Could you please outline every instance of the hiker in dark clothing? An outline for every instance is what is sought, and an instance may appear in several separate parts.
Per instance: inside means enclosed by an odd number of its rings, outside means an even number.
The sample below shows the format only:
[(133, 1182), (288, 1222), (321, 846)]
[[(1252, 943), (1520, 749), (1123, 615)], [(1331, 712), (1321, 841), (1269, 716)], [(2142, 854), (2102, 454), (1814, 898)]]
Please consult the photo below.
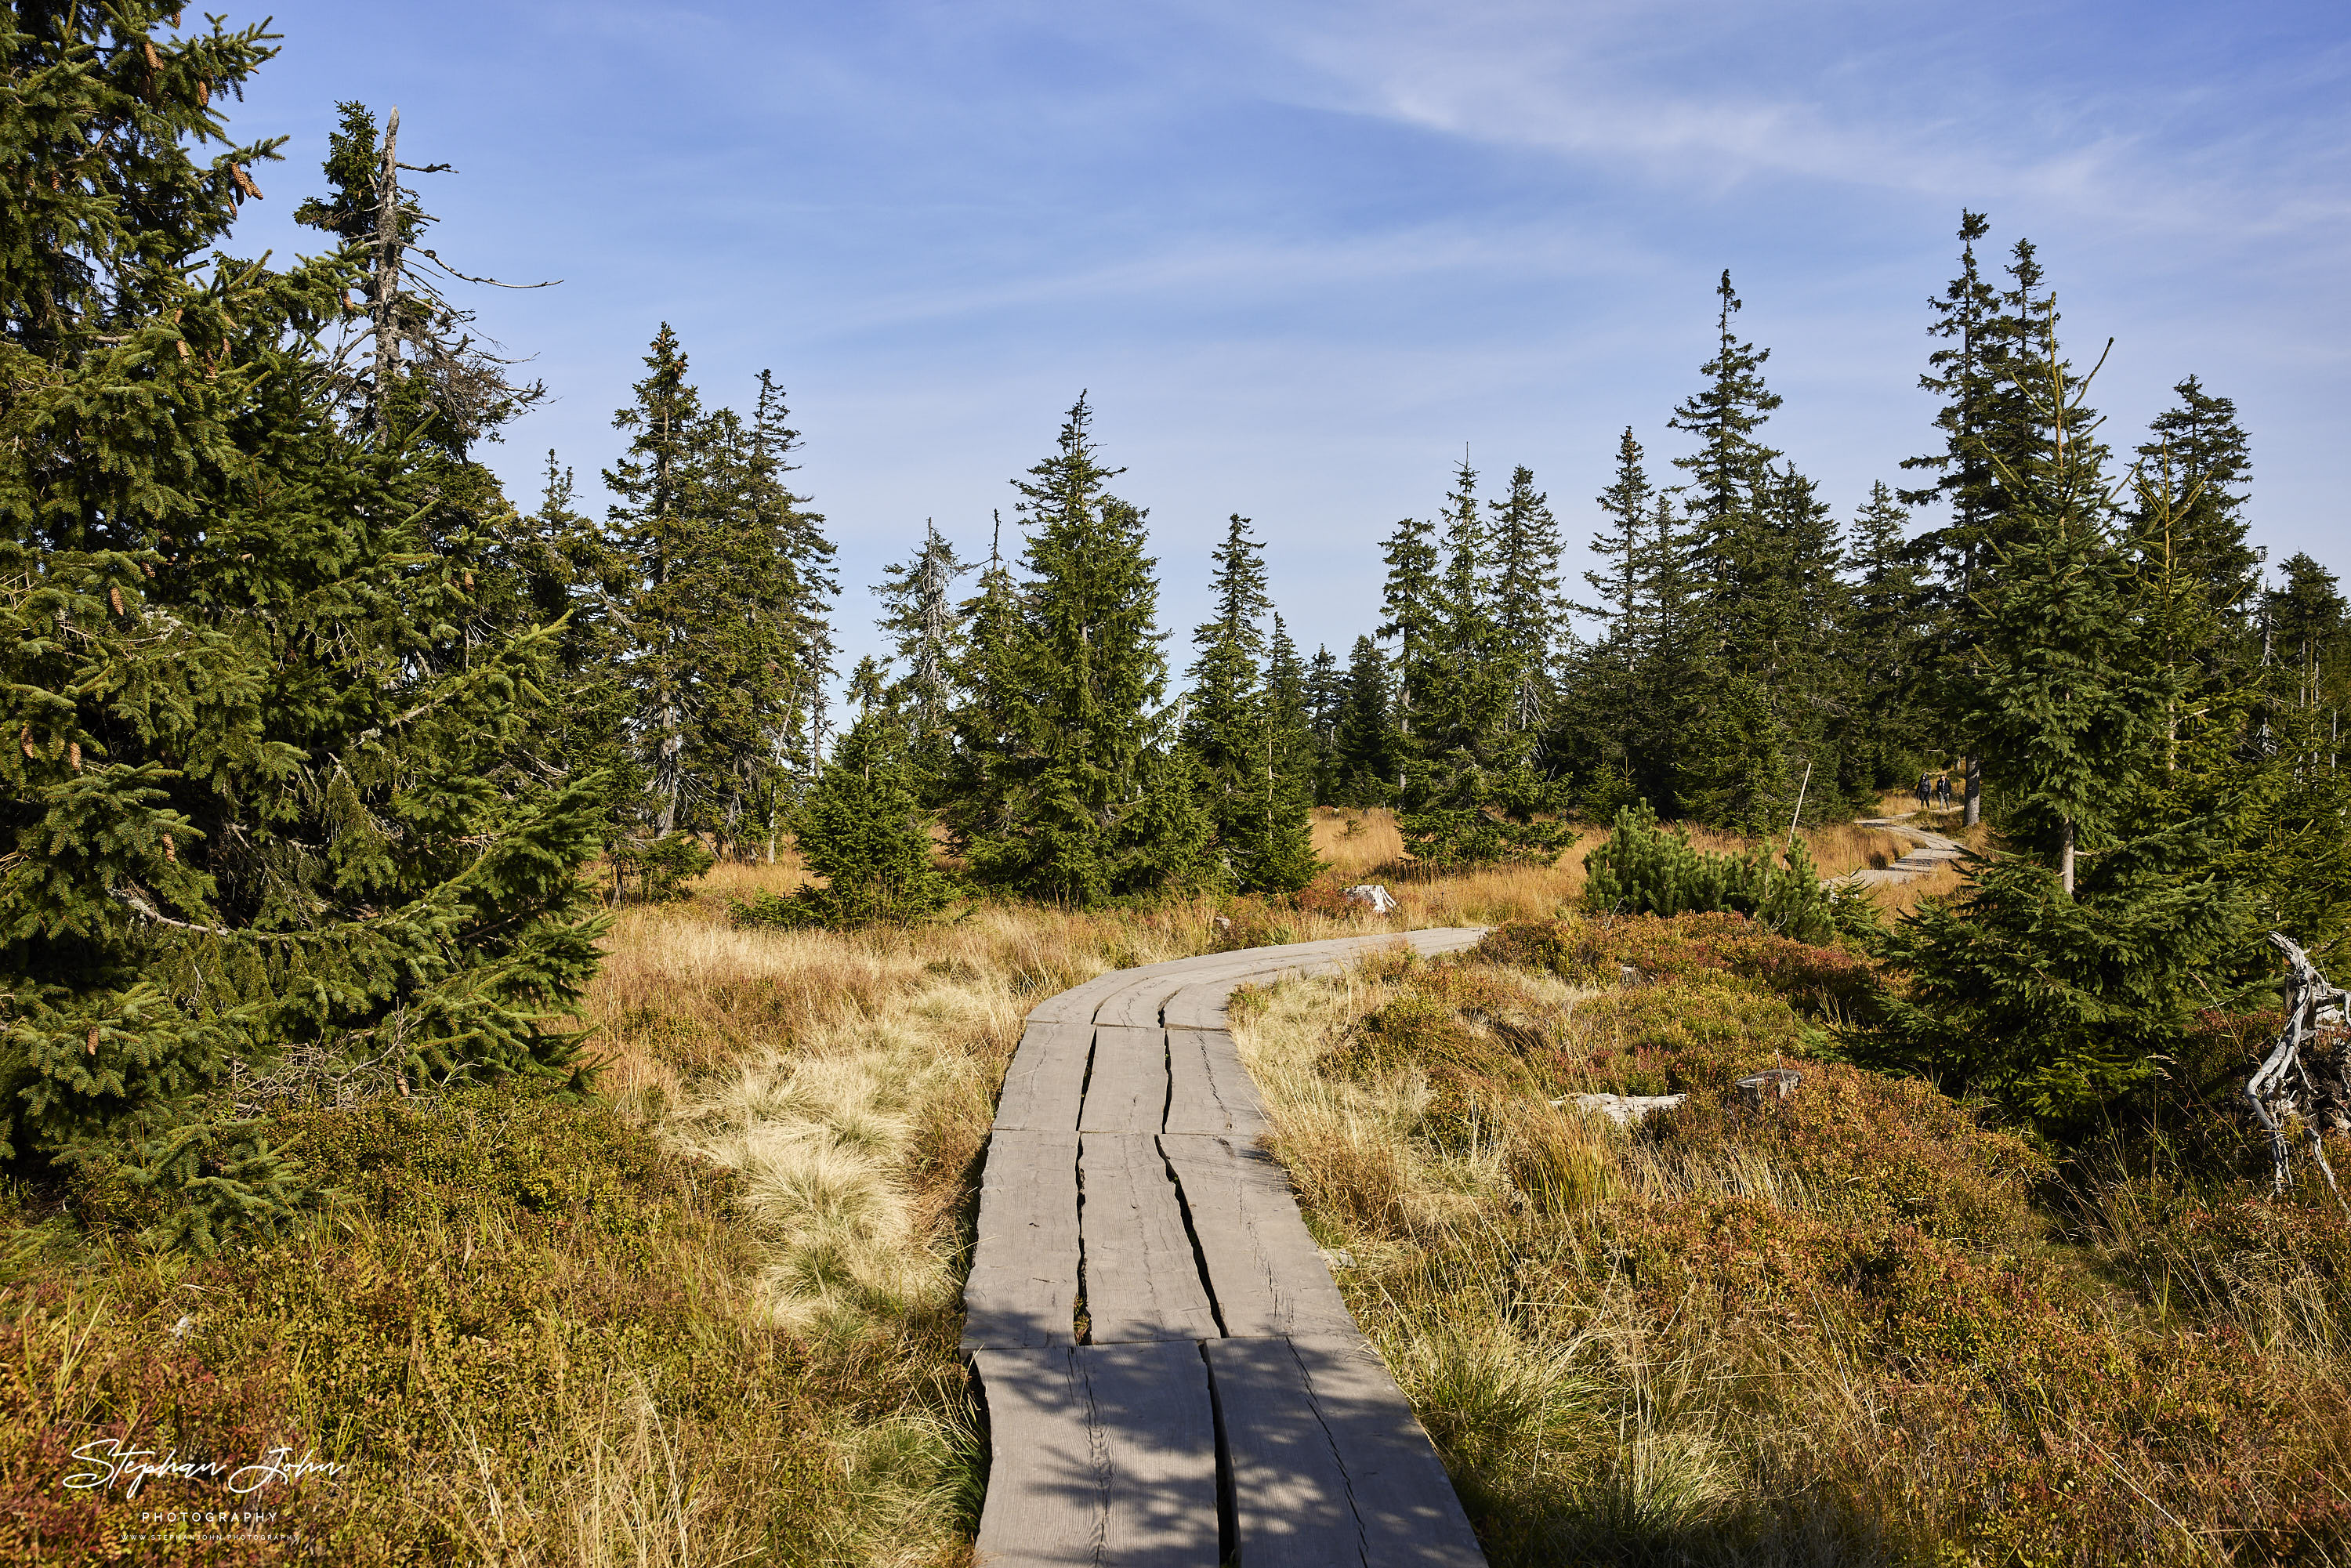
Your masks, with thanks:
[(1929, 776), (1923, 771), (1917, 782), (1916, 792), (1918, 807), (1922, 810), (1926, 810), (1930, 802), (1930, 795)]
[(1938, 804), (1947, 810), (1952, 802), (1952, 793), (1949, 777), (1948, 773), (1938, 777), (1936, 787)]

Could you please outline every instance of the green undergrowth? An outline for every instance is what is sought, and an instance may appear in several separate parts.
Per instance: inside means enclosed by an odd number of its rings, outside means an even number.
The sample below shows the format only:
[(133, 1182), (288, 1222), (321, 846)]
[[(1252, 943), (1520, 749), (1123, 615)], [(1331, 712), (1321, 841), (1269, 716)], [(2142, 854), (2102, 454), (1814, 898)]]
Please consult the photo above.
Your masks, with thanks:
[[(765, 1324), (751, 1287), (757, 1259), (731, 1211), (731, 1177), (674, 1150), (610, 1108), (507, 1086), (280, 1114), (271, 1131), (332, 1200), (299, 1226), (206, 1260), (140, 1251), (135, 1201), (99, 1175), (71, 1195), (70, 1211), (18, 1214), (0, 1293), (0, 1560), (15, 1563), (326, 1561), (338, 1563), (860, 1562), (867, 1525), (887, 1535), (891, 1512), (969, 1513), (971, 1425), (953, 1359), (954, 1323), (935, 1313), (795, 1335)], [(249, 1462), (279, 1447), (347, 1469), (231, 1498), (218, 1479), (73, 1488), (92, 1445)], [(141, 1511), (230, 1506), (273, 1510), (264, 1531), (211, 1544), (215, 1527), (142, 1525)]]
[[(1301, 982), (1249, 998), (1248, 1050), (1312, 1065), (1272, 1094), (1280, 1142), (1318, 1237), (1353, 1260), (1341, 1282), (1436, 1438), (1495, 1563), (2351, 1563), (2351, 1226), (2319, 1186), (2269, 1195), (2264, 1153), (2216, 1092), (2181, 1073), (2169, 1104), (2082, 1146), (2055, 1146), (2004, 1129), (1921, 1082), (1881, 1076), (1834, 1059), (1837, 1020), (1868, 994), (1865, 959), (1773, 936), (1732, 915), (1506, 925), (1462, 961), (1384, 960), (1352, 982)], [(2209, 1019), (2181, 1055), (2219, 1082), (2262, 1038), (2259, 1021)], [(1588, 1093), (1688, 1095), (1627, 1132), (1574, 1104)], [(1751, 1103), (1737, 1079), (1779, 1064), (1803, 1074), (1792, 1096)]]

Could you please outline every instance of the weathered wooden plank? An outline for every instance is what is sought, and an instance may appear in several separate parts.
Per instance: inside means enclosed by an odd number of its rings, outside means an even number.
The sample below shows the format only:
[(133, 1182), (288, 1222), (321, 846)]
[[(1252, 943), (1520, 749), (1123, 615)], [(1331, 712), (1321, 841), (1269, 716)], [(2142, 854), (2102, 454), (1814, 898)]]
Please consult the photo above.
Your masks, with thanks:
[(1195, 977), (1194, 982), (1171, 995), (1162, 1005), (1162, 1015), (1170, 1028), (1220, 1029), (1227, 1027), (1226, 1001), (1231, 991), (1243, 984), (1261, 984), (1299, 973), (1318, 973), (1338, 968), (1383, 946), (1393, 946), (1397, 938), (1384, 935), (1297, 945), (1292, 947), (1258, 950), (1257, 961), (1244, 969)]
[(1106, 1513), (1106, 1475), (1094, 1449), (1088, 1394), (1072, 1346), (1024, 1350), (980, 1350), (972, 1355), (987, 1413), (991, 1455), (990, 1473), (974, 1552), (974, 1563), (990, 1568), (1093, 1568)]
[(1177, 1190), (1154, 1135), (1087, 1134), (1081, 1140), (1080, 1171), (1083, 1199), (1079, 1220), (1084, 1256), (1085, 1299), (1092, 1342), (1098, 1343), (1217, 1337), (1219, 1331), (1185, 1223)]
[(1155, 1023), (1146, 1028), (1095, 1025), (1092, 1068), (1077, 1124), (1081, 1132), (1155, 1133), (1164, 1124), (1169, 1087), (1165, 1032)]
[(1150, 976), (1168, 971), (1196, 960), (1185, 959), (1107, 973), (1042, 1000), (1029, 1009), (1028, 1017), (1030, 1021), (1090, 1022), (1102, 999)]
[(995, 1124), (998, 1129), (1027, 1131), (1076, 1131), (1092, 1048), (1092, 1030), (1089, 1023), (1040, 1023), (1031, 1019), (1008, 1068), (999, 1097)]
[(1346, 1479), (1370, 1561), (1382, 1565), (1418, 1565), (1422, 1568), (1483, 1568), (1482, 1552), (1435, 1448), (1375, 1351), (1359, 1340), (1297, 1339), (1290, 1345), (1306, 1375), (1316, 1409)]
[(1280, 964), (1280, 949), (1257, 949), (1208, 955), (1139, 972), (1134, 983), (1100, 1001), (1093, 1016), (1097, 1024), (1117, 1024), (1131, 1027), (1158, 1027), (1162, 1008), (1168, 998), (1190, 986), (1227, 976), (1241, 976)]
[(1233, 1337), (1311, 1336), (1342, 1340), (1361, 1338), (1356, 1326), (1298, 1211), (1284, 1173), (1252, 1140), (1230, 1136), (1162, 1135), (1160, 1144), (1176, 1175), (1199, 1252), (1206, 1264), (1208, 1289), (1226, 1333)]
[(1076, 1355), (1091, 1393), (1096, 1448), (1105, 1468), (1107, 1505), (1100, 1561), (1107, 1568), (1209, 1568), (1217, 1562), (1219, 1547), (1216, 1439), (1207, 1370), (1197, 1343), (1187, 1340), (1155, 1343), (1080, 1346)]
[(1261, 1135), (1266, 1124), (1261, 1096), (1241, 1062), (1230, 1034), (1224, 1030), (1169, 1030), (1166, 1034), (1171, 1090), (1164, 1130), (1178, 1134), (1230, 1134), (1247, 1139)]
[(1078, 1173), (1079, 1141), (1076, 1133), (998, 1130), (990, 1138), (984, 1169), (973, 1263), (964, 1292), (966, 1321), (962, 1343), (967, 1349), (1065, 1345), (1072, 1342), (1081, 1260)]
[(1318, 1413), (1303, 1369), (1285, 1340), (1237, 1338), (1207, 1342), (1206, 1347), (1220, 1430), (1228, 1458), (1236, 1511), (1238, 1559), (1249, 1568), (1360, 1568), (1386, 1560), (1367, 1551), (1344, 1471)]

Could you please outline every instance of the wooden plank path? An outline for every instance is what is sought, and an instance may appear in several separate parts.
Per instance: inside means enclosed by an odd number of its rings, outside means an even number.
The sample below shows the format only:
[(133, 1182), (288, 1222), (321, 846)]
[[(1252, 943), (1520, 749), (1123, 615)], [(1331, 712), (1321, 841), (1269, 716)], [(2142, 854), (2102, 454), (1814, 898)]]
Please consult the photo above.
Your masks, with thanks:
[(1474, 945), (1481, 931), (1450, 928), (1217, 954), (1106, 975), (1035, 1007), (1006, 1081), (986, 1159), (963, 1343), (987, 1405), (993, 1461), (974, 1561), (984, 1568), (1085, 1564), (1087, 1568), (1384, 1568), (1390, 1564), (1469, 1568), (1485, 1561), (1432, 1445), (1349, 1312), (1298, 1211), (1285, 1174), (1262, 1147), (1263, 1105), (1227, 1030), (1226, 998), (1241, 983), (1332, 969), (1399, 943), (1430, 956)]

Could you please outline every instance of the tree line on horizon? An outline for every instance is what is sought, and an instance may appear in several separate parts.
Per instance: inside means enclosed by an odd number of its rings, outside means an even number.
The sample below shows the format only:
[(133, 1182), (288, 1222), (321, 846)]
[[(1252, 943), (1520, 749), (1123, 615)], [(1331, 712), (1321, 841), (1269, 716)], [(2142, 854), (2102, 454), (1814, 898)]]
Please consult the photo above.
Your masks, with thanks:
[(1759, 834), (1846, 812), (1948, 757), (2006, 845), (1970, 889), (1884, 938), (1910, 988), (1876, 1026), (1885, 1060), (1979, 1082), (2025, 1104), (2075, 1108), (2125, 1085), (2187, 1008), (2241, 996), (2264, 970), (2248, 934), (2275, 924), (2320, 951), (2351, 916), (2351, 867), (2335, 723), (2351, 671), (2345, 600), (2320, 563), (2297, 555), (2268, 588), (2248, 536), (2250, 446), (2231, 403), (2189, 376), (2125, 464), (2102, 444), (2031, 246), (1987, 277), (1966, 214), (1959, 275), (1935, 303), (1925, 385), (1942, 401), (1932, 447), (1843, 526), (1764, 429), (1779, 404), (1722, 277), (1716, 352), (1667, 423), (1689, 441), (1669, 480), (1625, 430), (1580, 606), (1562, 584), (1560, 521), (1523, 465), (1493, 495), (1464, 462), (1437, 514), (1385, 534), (1384, 593), (1344, 657), (1300, 649), (1279, 613), (1254, 524), (1236, 513), (1207, 561), (1211, 609), (1179, 657), (1157, 624), (1158, 561), (1078, 398), (984, 560), (964, 561), (932, 527), (875, 591), (893, 655), (849, 673), (850, 713), (830, 712), (840, 579), (824, 519), (791, 485), (798, 437), (773, 377), (758, 377), (747, 413), (704, 402), (677, 336), (662, 327), (616, 427), (606, 517), (585, 517), (555, 455), (533, 511), (511, 504), (476, 451), (546, 393), (474, 329), (396, 148), (396, 119), (344, 104), (318, 194), (295, 210), (329, 248), (280, 267), (217, 251), (280, 142), (234, 141), (224, 110), (274, 51), (268, 33), (143, 0), (10, 10), (0, 132), (0, 1161), (37, 1172), (101, 1158), (124, 1184), (180, 1195), (165, 1237), (196, 1243), (286, 1211), (299, 1178), (266, 1139), (252, 1084), (274, 1064), (416, 1082), (517, 1073), (581, 1090), (577, 1000), (598, 962), (600, 894), (584, 869), (655, 894), (716, 854), (764, 860), (794, 841), (819, 880), (764, 915), (834, 924), (914, 918), (967, 892), (1090, 905), (1183, 893), (1294, 894), (1322, 873), (1308, 830), (1314, 804), (1393, 805), (1415, 862), (1438, 869), (1557, 855), (1570, 819), (1656, 814)]

